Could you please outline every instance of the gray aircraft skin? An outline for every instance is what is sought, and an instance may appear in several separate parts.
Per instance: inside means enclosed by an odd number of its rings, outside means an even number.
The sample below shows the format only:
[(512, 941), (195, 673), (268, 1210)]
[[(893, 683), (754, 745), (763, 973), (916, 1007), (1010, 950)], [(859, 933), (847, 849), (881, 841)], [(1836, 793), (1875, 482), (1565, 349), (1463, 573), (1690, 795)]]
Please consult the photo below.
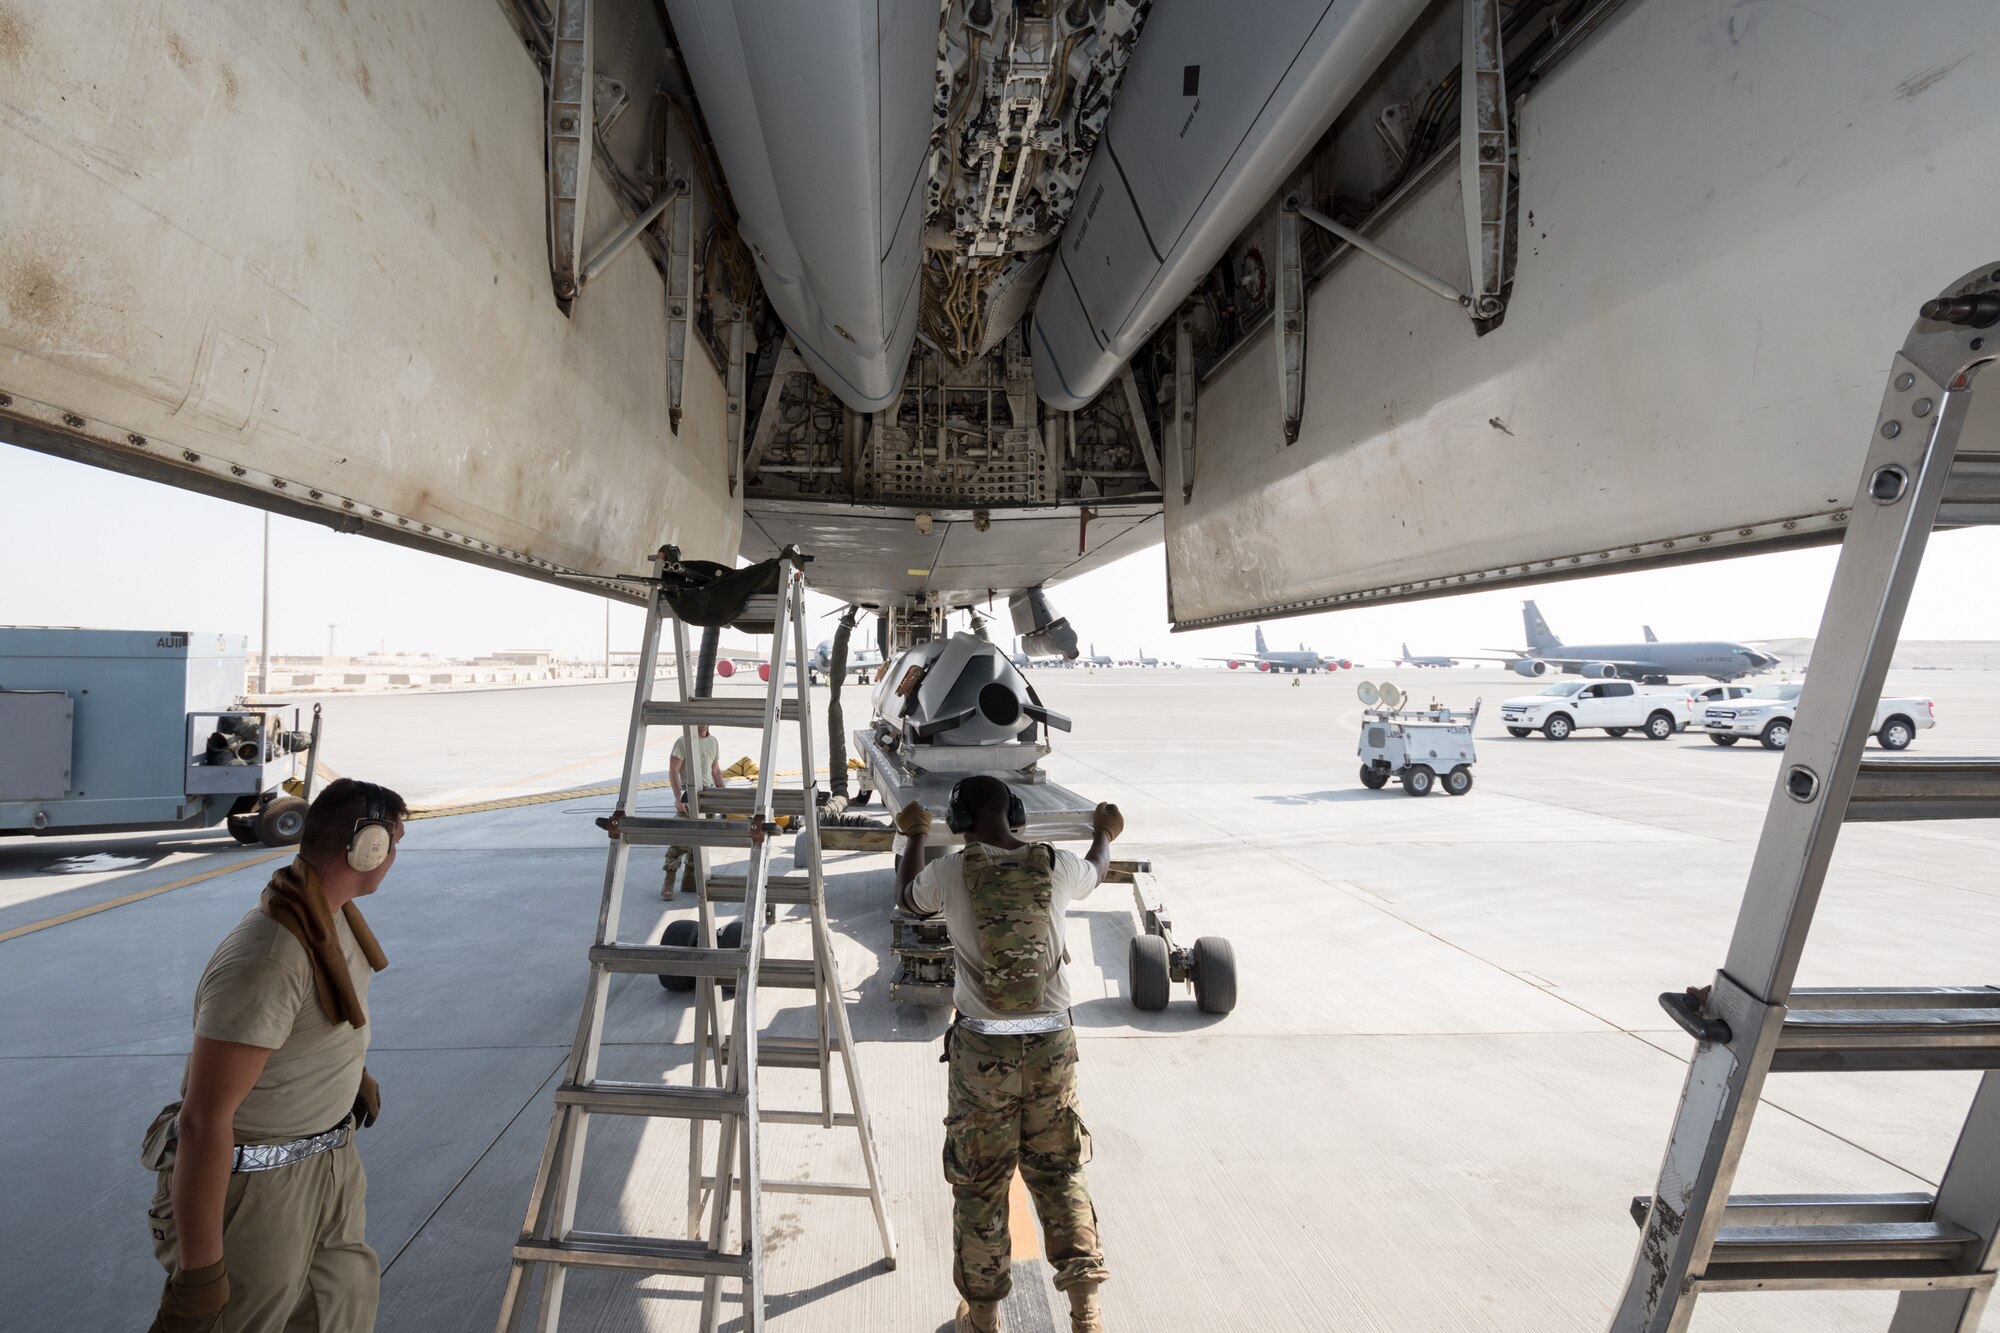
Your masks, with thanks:
[(1725, 682), (1771, 670), (1780, 659), (1737, 643), (1722, 641), (1660, 642), (1649, 633), (1645, 642), (1580, 645), (1567, 645), (1552, 632), (1533, 600), (1523, 602), (1523, 619), (1529, 646), (1524, 650), (1510, 650), (1509, 667), (1519, 675), (1534, 677), (1556, 672), (1603, 678), (1620, 678), (1649, 683), (1665, 683), (1672, 676), (1706, 677)]
[(1433, 655), (1419, 656), (1411, 656), (1407, 642), (1402, 645), (1402, 656), (1396, 659), (1395, 665), (1406, 665), (1418, 668), (1450, 668), (1456, 666), (1456, 659), (1446, 656)]

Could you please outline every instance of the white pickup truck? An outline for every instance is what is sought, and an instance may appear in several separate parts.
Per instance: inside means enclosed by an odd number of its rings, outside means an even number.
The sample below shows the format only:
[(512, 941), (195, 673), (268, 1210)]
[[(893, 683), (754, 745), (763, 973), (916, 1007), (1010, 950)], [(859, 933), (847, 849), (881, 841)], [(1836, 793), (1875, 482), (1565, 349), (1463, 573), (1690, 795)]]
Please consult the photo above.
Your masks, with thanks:
[(1537, 693), (1505, 701), (1501, 707), (1502, 722), (1512, 736), (1525, 737), (1537, 729), (1550, 740), (1563, 740), (1582, 728), (1601, 728), (1614, 737), (1641, 730), (1649, 739), (1667, 740), (1694, 720), (1694, 703), (1685, 692), (1653, 693), (1639, 691), (1630, 681), (1592, 680), (1554, 684)]
[[(1776, 682), (1757, 687), (1738, 700), (1707, 706), (1701, 722), (1715, 744), (1728, 747), (1747, 737), (1756, 737), (1766, 749), (1781, 750), (1787, 746), (1802, 682)], [(1929, 698), (1904, 697), (1880, 699), (1870, 728), (1882, 748), (1899, 751), (1908, 748), (1917, 730), (1935, 726), (1934, 704)]]

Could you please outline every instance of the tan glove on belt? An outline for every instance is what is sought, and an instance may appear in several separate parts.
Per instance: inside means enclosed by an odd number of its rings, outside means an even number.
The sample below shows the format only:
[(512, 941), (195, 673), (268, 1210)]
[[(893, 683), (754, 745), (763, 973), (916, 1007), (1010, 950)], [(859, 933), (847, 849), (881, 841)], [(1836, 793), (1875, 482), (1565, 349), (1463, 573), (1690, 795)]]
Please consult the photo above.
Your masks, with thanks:
[(1122, 835), (1125, 825), (1122, 814), (1114, 803), (1099, 803), (1093, 813), (1091, 823), (1094, 832), (1101, 833), (1110, 840), (1115, 840)]
[(176, 1270), (167, 1282), (162, 1294), (158, 1312), (148, 1333), (207, 1333), (215, 1327), (229, 1299), (229, 1285), (223, 1260), (196, 1270)]
[(919, 836), (927, 834), (931, 826), (932, 818), (931, 812), (919, 802), (912, 801), (900, 810), (895, 817), (895, 825), (898, 830), (908, 836)]

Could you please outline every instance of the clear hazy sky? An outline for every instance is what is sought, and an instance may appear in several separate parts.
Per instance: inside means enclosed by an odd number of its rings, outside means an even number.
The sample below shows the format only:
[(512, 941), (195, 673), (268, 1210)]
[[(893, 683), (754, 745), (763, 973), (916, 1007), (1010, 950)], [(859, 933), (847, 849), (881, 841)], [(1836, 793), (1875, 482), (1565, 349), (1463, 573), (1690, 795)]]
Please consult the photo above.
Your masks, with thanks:
[[(0, 445), (0, 623), (230, 631), (258, 638), (262, 511)], [(1375, 663), (1395, 656), (1405, 640), (1418, 655), (1521, 645), (1520, 600), (1533, 596), (1557, 633), (1574, 642), (1638, 639), (1648, 623), (1664, 638), (1785, 638), (1814, 633), (1836, 555), (1829, 547), (1272, 621), (1265, 628), (1272, 648), (1292, 648), (1302, 641), (1322, 652)], [(570, 656), (596, 658), (604, 644), (604, 599), (284, 518), (272, 519), (272, 638), (277, 654), (323, 654), (334, 624), (338, 652), (424, 651), (463, 657), (508, 647), (548, 647)], [(1053, 590), (1056, 606), (1101, 653), (1185, 660), (1249, 649), (1251, 627), (1169, 634), (1161, 548), (1157, 546)], [(2000, 532), (1982, 529), (1934, 537), (1904, 634), (1909, 638), (2000, 639), (2000, 599), (1991, 594), (2000, 559)], [(612, 610), (613, 648), (636, 647), (641, 614), (621, 604)], [(1008, 633), (1004, 605), (999, 605), (996, 638)], [(821, 621), (812, 638), (830, 636), (831, 621)]]

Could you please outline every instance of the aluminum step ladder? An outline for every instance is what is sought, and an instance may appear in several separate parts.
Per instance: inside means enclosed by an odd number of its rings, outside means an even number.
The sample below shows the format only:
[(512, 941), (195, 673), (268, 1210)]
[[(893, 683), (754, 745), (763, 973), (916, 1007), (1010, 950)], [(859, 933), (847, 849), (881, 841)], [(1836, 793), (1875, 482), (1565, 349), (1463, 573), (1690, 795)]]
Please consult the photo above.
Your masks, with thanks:
[[(2000, 265), (1969, 274), (1923, 308), (1892, 368), (1816, 644), (1724, 966), (1710, 986), (1660, 997), (1664, 1008), (1698, 1040), (1653, 1197), (1632, 1202), (1643, 1235), (1612, 1333), (1680, 1333), (1689, 1326), (1698, 1297), (1711, 1292), (1851, 1290), (1899, 1291), (1890, 1333), (1974, 1333), (1992, 1288), (2000, 1223), (2000, 990), (1992, 986), (1832, 989), (1793, 985), (1826, 872), (1843, 821), (2000, 817), (2000, 758), (1862, 757), (1914, 581), (1933, 527), (2000, 523), (2000, 439), (1960, 444), (1976, 373), (2000, 347)], [(1829, 1071), (1922, 1071), (1983, 1069), (1954, 1153), (1935, 1193), (1728, 1196), (1767, 1075)]]
[[(611, 1269), (634, 1277), (661, 1274), (701, 1280), (700, 1329), (718, 1329), (724, 1280), (740, 1284), (743, 1329), (753, 1333), (765, 1327), (765, 1277), (760, 1195), (769, 1192), (865, 1197), (872, 1203), (888, 1269), (897, 1259), (825, 905), (805, 644), (803, 558), (787, 550), (777, 595), (753, 598), (734, 628), (772, 637), (764, 697), (696, 698), (686, 624), (673, 621), (680, 698), (652, 698), (663, 624), (671, 618), (666, 577), (678, 572), (677, 554), (669, 547), (655, 557), (628, 739), (615, 813), (599, 822), (611, 840), (585, 999), (506, 1286), (497, 1329), (514, 1333), (532, 1316), (542, 1333), (559, 1327), (566, 1275), (573, 1268)], [(684, 1238), (585, 1231), (576, 1226), (589, 1119), (609, 1115), (686, 1121), (688, 1203)], [(695, 978), (694, 1050), (687, 1083), (610, 1081), (598, 1076), (610, 979), (620, 973)], [(691, 782), (689, 818), (637, 815), (635, 802), (648, 733), (653, 727), (679, 726), (694, 764), (702, 756), (695, 727), (757, 730), (761, 735), (755, 790), (707, 788)], [(698, 882), (695, 944), (685, 946), (622, 941), (617, 934), (632, 848), (663, 845), (691, 848)], [(767, 1180), (762, 1171), (760, 1131), (766, 1123), (856, 1130), (865, 1180), (856, 1182)], [(787, 1040), (759, 1034), (758, 994), (765, 986), (813, 991), (817, 1036)], [(810, 916), (811, 958), (768, 958), (763, 947), (768, 907), (806, 907)], [(819, 1106), (795, 1109), (760, 1105), (759, 1068), (817, 1070)], [(778, 814), (793, 816), (800, 874), (770, 875), (771, 840)], [(777, 790), (780, 725), (798, 725), (802, 772), (797, 789)], [(747, 868), (732, 876), (709, 873), (708, 852), (719, 847), (747, 853)], [(735, 948), (719, 939), (714, 904), (743, 904)], [(832, 1066), (840, 1063), (850, 1109), (837, 1110)], [(788, 652), (799, 660), (794, 697), (786, 699)]]

